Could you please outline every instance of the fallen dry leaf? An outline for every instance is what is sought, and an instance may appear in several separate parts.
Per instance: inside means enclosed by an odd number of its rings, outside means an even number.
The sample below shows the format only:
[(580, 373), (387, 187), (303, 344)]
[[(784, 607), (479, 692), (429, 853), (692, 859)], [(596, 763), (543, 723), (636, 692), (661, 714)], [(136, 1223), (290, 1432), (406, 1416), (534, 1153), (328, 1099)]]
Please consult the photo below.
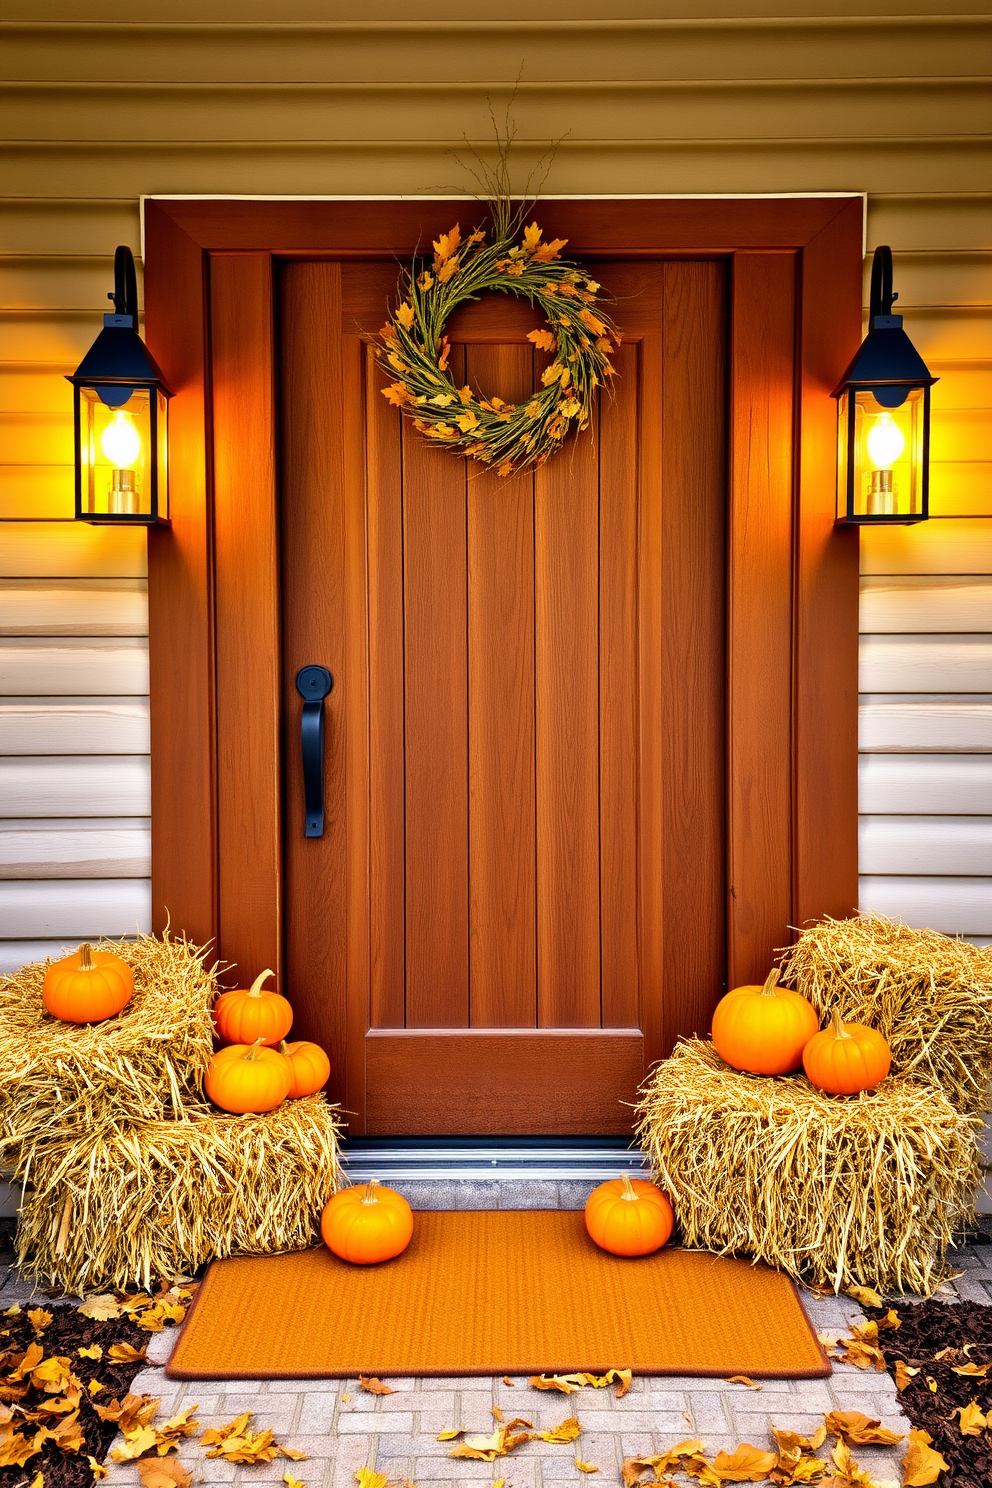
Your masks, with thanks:
[(86, 1299), (78, 1310), (82, 1315), (95, 1320), (101, 1321), (118, 1319), (121, 1315), (121, 1308), (116, 1298), (111, 1294), (99, 1294)]
[(549, 1431), (537, 1432), (535, 1437), (550, 1443), (568, 1443), (576, 1439), (581, 1432), (581, 1428), (578, 1419), (573, 1416), (566, 1419), (558, 1426)]
[(848, 1446), (843, 1439), (839, 1439), (834, 1446), (831, 1453), (836, 1471), (834, 1475), (829, 1481), (829, 1488), (880, 1488), (873, 1479), (869, 1471), (861, 1467), (853, 1457)]
[(102, 1419), (114, 1423), (124, 1433), (149, 1424), (156, 1414), (160, 1404), (160, 1399), (150, 1397), (146, 1394), (137, 1395), (129, 1393), (119, 1400), (114, 1400), (105, 1406), (95, 1405), (96, 1414)]
[(36, 1335), (43, 1333), (46, 1327), (52, 1322), (53, 1316), (50, 1312), (42, 1308), (28, 1309), (27, 1316)]
[(193, 1474), (174, 1457), (163, 1461), (149, 1458), (138, 1462), (138, 1469), (144, 1488), (190, 1488)]
[(396, 1392), (392, 1388), (385, 1384), (379, 1379), (375, 1377), (360, 1376), (359, 1381), (359, 1385), (365, 1391), (377, 1395), (388, 1395)]
[(191, 1418), (199, 1407), (198, 1403), (191, 1405), (156, 1430), (156, 1445), (159, 1456), (164, 1456), (184, 1438), (194, 1435), (200, 1430), (200, 1422)]
[(782, 1488), (791, 1488), (791, 1485), (816, 1483), (826, 1470), (827, 1464), (820, 1458), (805, 1454), (800, 1446), (796, 1446), (780, 1452), (778, 1462), (769, 1475), (774, 1482)]
[(941, 1471), (950, 1471), (950, 1467), (943, 1457), (931, 1448), (932, 1437), (924, 1430), (912, 1429), (909, 1434), (909, 1441), (903, 1461), (903, 1488), (922, 1488), (936, 1482)]
[(350, 1403), (352, 1400), (352, 1395), (349, 1393), (343, 1393), (340, 1397), (341, 1403)]
[(500, 1423), (504, 1423), (504, 1417), (499, 1407), (493, 1406), (492, 1409), (492, 1414), (495, 1420)]
[(143, 1425), (125, 1433), (125, 1443), (123, 1447), (115, 1447), (110, 1454), (115, 1463), (136, 1460), (152, 1450), (157, 1445), (157, 1434), (151, 1426)]
[(898, 1391), (902, 1392), (907, 1388), (914, 1376), (920, 1372), (919, 1368), (907, 1366), (902, 1360), (896, 1360), (894, 1367), (894, 1376)]
[(756, 1382), (746, 1375), (735, 1375), (726, 1378), (725, 1382), (729, 1383), (742, 1384), (753, 1390), (760, 1390), (763, 1388), (761, 1384)]
[(811, 1436), (805, 1436), (790, 1430), (773, 1426), (769, 1429), (781, 1453), (790, 1452), (797, 1448), (805, 1450), (817, 1450), (826, 1439), (827, 1429), (825, 1425), (820, 1425)]
[(3, 1311), (3, 1316), (8, 1317), (14, 1317), (20, 1315), (22, 1308), (16, 1303)]
[(892, 1445), (904, 1439), (905, 1433), (897, 1433), (881, 1426), (880, 1420), (871, 1419), (860, 1411), (831, 1411), (824, 1416), (826, 1430), (830, 1435), (842, 1438), (849, 1446), (860, 1445)]
[(454, 1440), (458, 1437), (463, 1434), (466, 1428), (454, 1428), (443, 1430), (437, 1437), (437, 1441), (445, 1441)]
[(108, 1470), (103, 1464), (99, 1462), (92, 1456), (88, 1456), (87, 1459), (94, 1481), (98, 1481), (102, 1478), (108, 1476)]
[(970, 1360), (969, 1362), (962, 1366), (954, 1367), (952, 1372), (962, 1376), (977, 1377), (985, 1377), (992, 1366), (992, 1364), (979, 1365)]
[(146, 1349), (135, 1349), (131, 1344), (124, 1342), (112, 1344), (108, 1351), (108, 1358), (116, 1362), (138, 1362), (146, 1359)]
[(596, 1473), (600, 1471), (599, 1467), (593, 1464), (584, 1461), (576, 1455), (575, 1460), (575, 1465), (578, 1470), (583, 1473)]
[(938, 1391), (938, 1385), (936, 1380), (932, 1376), (926, 1375), (925, 1379), (927, 1386), (931, 1393), (936, 1394)]
[(30, 1488), (44, 1488), (44, 1474), (39, 1471), (31, 1481)]
[(99, 1344), (95, 1344), (89, 1347), (79, 1347), (77, 1351), (78, 1357), (96, 1360), (100, 1360), (103, 1356), (103, 1349)]
[(510, 1387), (515, 1387), (514, 1381), (509, 1377), (504, 1375), (502, 1378), (502, 1382), (506, 1385)]
[(33, 1455), (39, 1452), (47, 1437), (43, 1427), (32, 1439), (15, 1431), (8, 1421), (0, 1429), (0, 1467), (23, 1467)]
[(713, 1471), (724, 1481), (739, 1482), (757, 1482), (766, 1479), (771, 1471), (778, 1463), (778, 1453), (758, 1448), (748, 1443), (742, 1443), (736, 1447), (732, 1455), (722, 1451), (718, 1452), (712, 1464)]
[(51, 1432), (51, 1437), (63, 1452), (78, 1453), (85, 1444), (83, 1432), (79, 1424), (79, 1414), (77, 1410), (60, 1422)]
[(69, 1358), (64, 1356), (51, 1356), (40, 1363), (31, 1372), (31, 1383), (47, 1393), (61, 1394), (69, 1389), (72, 1381), (71, 1362)]
[(877, 1308), (882, 1307), (882, 1298), (876, 1290), (865, 1286), (853, 1285), (844, 1289), (844, 1294), (866, 1307)]
[(555, 1390), (567, 1394), (574, 1393), (583, 1387), (588, 1382), (586, 1374), (575, 1373), (567, 1375), (540, 1375), (530, 1377), (528, 1382), (531, 1387), (538, 1390), (547, 1391)]
[(387, 1482), (387, 1475), (383, 1473), (377, 1473), (366, 1467), (361, 1467), (355, 1471), (355, 1477), (361, 1488), (386, 1488)]
[(968, 1436), (979, 1436), (990, 1422), (979, 1407), (976, 1401), (972, 1401), (967, 1405), (956, 1409), (952, 1414), (959, 1414), (959, 1423), (961, 1434)]
[(282, 1476), (281, 1481), (287, 1485), (287, 1488), (305, 1488), (302, 1480), (295, 1478), (287, 1469)]
[(298, 1461), (303, 1460), (308, 1460), (308, 1454), (299, 1449), (284, 1445), (278, 1445), (278, 1451), (279, 1455), (290, 1460)]
[(937, 1352), (934, 1356), (935, 1361), (943, 1362), (958, 1357), (958, 1349), (949, 1346), (944, 1348)]
[[(702, 1455), (702, 1441), (697, 1439), (683, 1441), (660, 1455), (628, 1458), (622, 1464), (621, 1472), (626, 1488), (634, 1488), (642, 1473), (650, 1469), (655, 1476), (647, 1482), (662, 1483), (664, 1473), (673, 1470), (690, 1471), (686, 1463), (704, 1464), (711, 1475), (711, 1482), (719, 1488), (720, 1481)], [(694, 1476), (699, 1476), (699, 1472), (693, 1472)]]
[(92, 1379), (89, 1383), (87, 1388), (92, 1398), (98, 1394), (104, 1391), (106, 1387), (103, 1383), (96, 1379)]
[[(511, 1422), (498, 1425), (490, 1436), (468, 1436), (451, 1451), (452, 1456), (492, 1462), (499, 1456), (506, 1455), (522, 1443), (533, 1439), (532, 1423), (521, 1418), (516, 1418)], [(530, 1430), (516, 1431), (518, 1427), (532, 1428)]]

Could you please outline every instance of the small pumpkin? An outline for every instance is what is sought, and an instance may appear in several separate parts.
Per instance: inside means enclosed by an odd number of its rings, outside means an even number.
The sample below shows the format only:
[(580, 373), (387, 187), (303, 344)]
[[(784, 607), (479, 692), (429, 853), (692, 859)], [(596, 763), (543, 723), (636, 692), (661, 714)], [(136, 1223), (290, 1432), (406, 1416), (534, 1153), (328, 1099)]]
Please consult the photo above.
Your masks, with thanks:
[(779, 970), (776, 966), (768, 973), (763, 986), (747, 985), (730, 990), (719, 1002), (713, 1016), (712, 1037), (714, 1047), (727, 1064), (744, 1072), (763, 1075), (782, 1075), (801, 1068), (804, 1047), (819, 1029), (819, 1020), (813, 1006), (798, 992), (778, 987)]
[(600, 1248), (616, 1255), (630, 1257), (650, 1254), (665, 1244), (670, 1237), (674, 1226), (674, 1214), (667, 1196), (653, 1183), (623, 1174), (620, 1179), (604, 1182), (590, 1194), (585, 1207), (585, 1223), (589, 1235)]
[(100, 1022), (117, 1014), (130, 1001), (134, 990), (131, 970), (125, 961), (111, 952), (95, 950), (86, 942), (75, 953), (49, 966), (43, 982), (42, 999), (47, 1010), (57, 1018), (74, 1023)]
[(280, 1106), (289, 1094), (291, 1075), (289, 1063), (282, 1054), (263, 1045), (260, 1038), (250, 1045), (232, 1045), (215, 1052), (204, 1076), (204, 1088), (209, 1099), (223, 1110), (236, 1114), (269, 1112)]
[(342, 1189), (333, 1196), (324, 1209), (321, 1218), (321, 1232), (324, 1242), (335, 1255), (354, 1264), (376, 1264), (393, 1258), (405, 1250), (413, 1234), (413, 1215), (409, 1203), (401, 1195), (371, 1179), (366, 1185)]
[(813, 1085), (829, 1094), (848, 1095), (875, 1088), (888, 1075), (891, 1064), (891, 1051), (885, 1038), (880, 1032), (865, 1025), (843, 1022), (836, 1007), (832, 1012), (830, 1025), (810, 1039), (803, 1052), (803, 1064), (808, 1078)]
[(267, 1047), (274, 1047), (289, 1034), (293, 1019), (293, 1010), (287, 999), (274, 991), (262, 987), (265, 980), (275, 974), (267, 968), (257, 976), (249, 989), (234, 989), (221, 993), (214, 1004), (214, 1021), (220, 1039), (231, 1044), (250, 1044), (259, 1039)]
[(299, 1098), (313, 1094), (322, 1089), (329, 1079), (331, 1070), (330, 1060), (324, 1050), (317, 1044), (307, 1041), (298, 1041), (288, 1044), (281, 1040), (279, 1047), (280, 1051), (290, 1064), (291, 1075), (290, 1098)]

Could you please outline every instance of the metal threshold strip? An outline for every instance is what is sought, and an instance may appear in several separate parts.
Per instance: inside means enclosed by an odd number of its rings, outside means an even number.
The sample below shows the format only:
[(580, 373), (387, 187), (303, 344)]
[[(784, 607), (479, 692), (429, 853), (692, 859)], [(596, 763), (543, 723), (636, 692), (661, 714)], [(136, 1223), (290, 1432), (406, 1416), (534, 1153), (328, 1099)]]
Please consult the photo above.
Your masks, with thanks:
[(407, 1181), (562, 1180), (599, 1180), (647, 1170), (644, 1154), (615, 1139), (496, 1138), (492, 1139), (437, 1138), (350, 1138), (343, 1141), (341, 1159), (344, 1172), (353, 1183), (375, 1177), (386, 1183), (391, 1179)]

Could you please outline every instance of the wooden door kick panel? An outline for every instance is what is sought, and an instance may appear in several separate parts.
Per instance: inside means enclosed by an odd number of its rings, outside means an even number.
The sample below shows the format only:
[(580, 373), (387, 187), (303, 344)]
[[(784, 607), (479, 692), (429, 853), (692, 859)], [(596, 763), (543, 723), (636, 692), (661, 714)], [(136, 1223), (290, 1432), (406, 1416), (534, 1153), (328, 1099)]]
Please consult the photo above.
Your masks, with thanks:
[(370, 1030), (366, 1037), (367, 1133), (397, 1135), (471, 1135), (498, 1132), (508, 1135), (545, 1134), (549, 1129), (549, 1110), (554, 1113), (551, 1125), (556, 1133), (574, 1135), (630, 1134), (632, 1102), (643, 1074), (643, 1038), (639, 1029), (589, 1030), (530, 1029), (458, 1030), (450, 1029)]

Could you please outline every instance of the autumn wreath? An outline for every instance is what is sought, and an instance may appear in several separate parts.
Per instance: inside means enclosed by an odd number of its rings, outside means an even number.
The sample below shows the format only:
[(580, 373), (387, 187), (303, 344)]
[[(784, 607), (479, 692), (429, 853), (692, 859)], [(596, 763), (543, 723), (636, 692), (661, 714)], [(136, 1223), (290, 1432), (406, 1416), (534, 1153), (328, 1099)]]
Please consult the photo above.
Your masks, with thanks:
[[(616, 372), (608, 358), (621, 337), (607, 314), (596, 306), (600, 285), (581, 268), (560, 256), (567, 239), (544, 241), (541, 227), (535, 221), (526, 227), (521, 213), (496, 212), (490, 242), (479, 228), (462, 241), (459, 224), (433, 242), (433, 262), (417, 259), (399, 281), (399, 304), (375, 342), (376, 356), (396, 379), (382, 391), (386, 399), (412, 416), (415, 427), (431, 441), (492, 466), (503, 477), (545, 462), (573, 430), (587, 428), (597, 390)], [(443, 329), (454, 308), (491, 290), (523, 296), (543, 312), (548, 325), (527, 335), (537, 349), (554, 355), (540, 375), (541, 387), (527, 401), (515, 405), (456, 385), (449, 369), (450, 345)]]

